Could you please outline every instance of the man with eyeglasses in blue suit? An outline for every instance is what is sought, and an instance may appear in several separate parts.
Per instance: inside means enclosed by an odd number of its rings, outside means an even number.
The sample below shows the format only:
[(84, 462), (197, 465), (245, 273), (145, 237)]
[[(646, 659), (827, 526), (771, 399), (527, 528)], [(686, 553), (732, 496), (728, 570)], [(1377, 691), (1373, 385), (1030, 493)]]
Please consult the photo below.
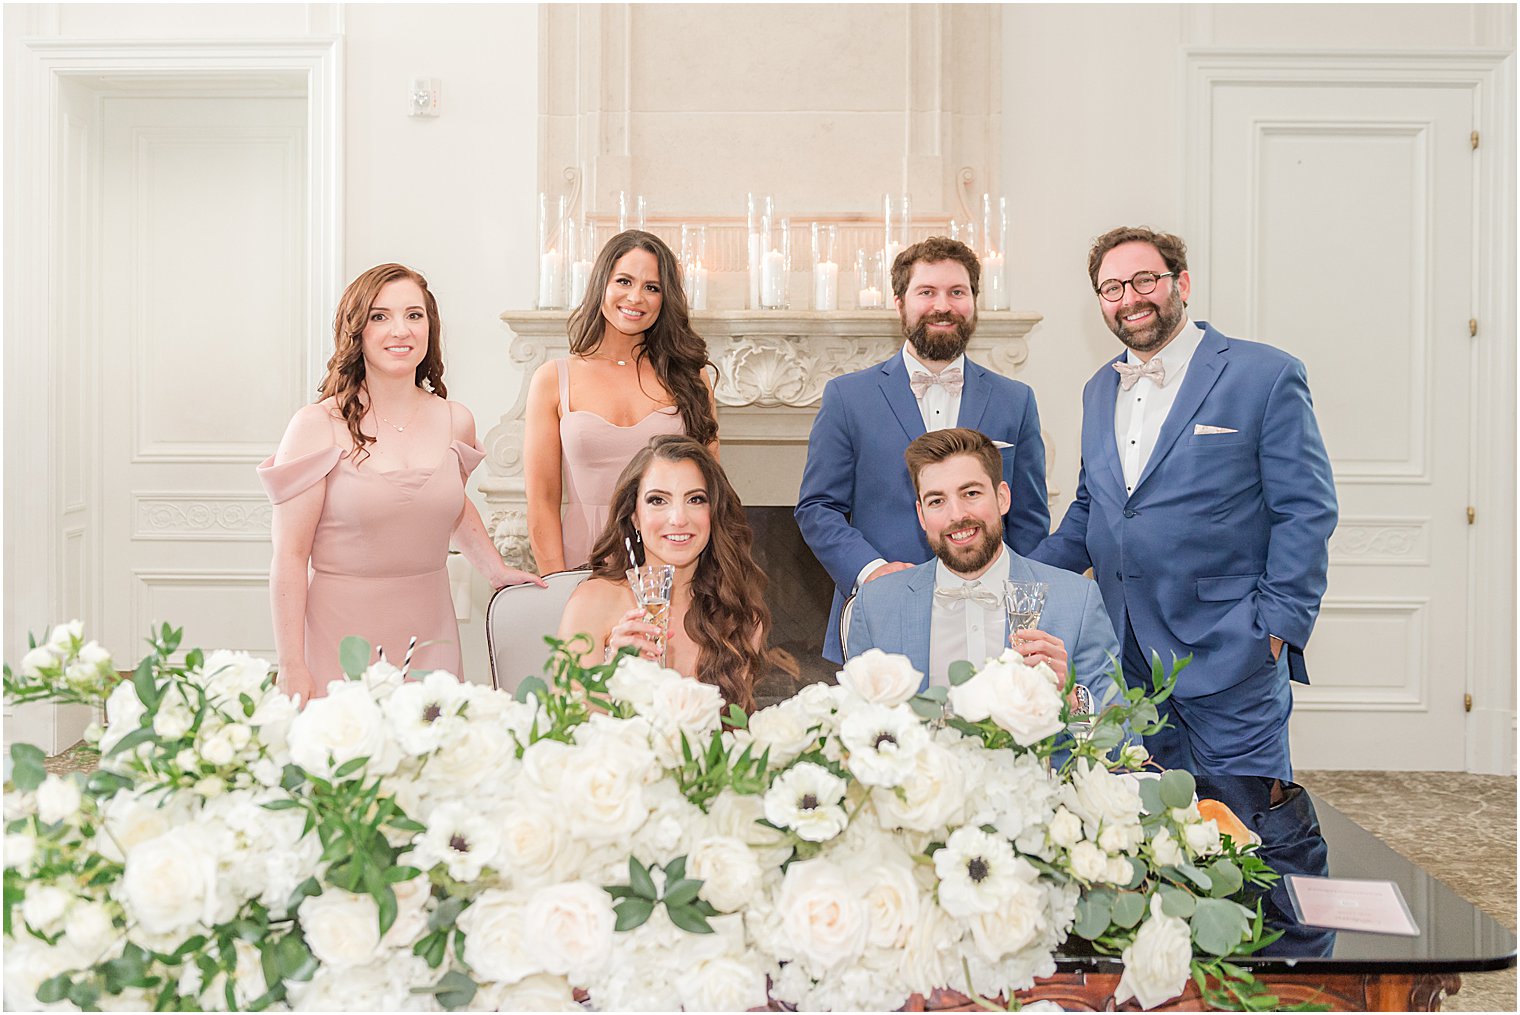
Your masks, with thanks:
[(1082, 467), (1076, 496), (1057, 530), (1028, 556), (1078, 573), (1091, 566), (1122, 646), (1125, 680), (1149, 685), (1153, 651), (1163, 663), (1192, 656), (1163, 712), (1172, 727), (1145, 740), (1152, 757), (1168, 767), (1187, 768), (1199, 778), (1199, 793), (1225, 802), (1264, 838), (1264, 856), (1282, 872), (1323, 873), (1324, 853), (1312, 807), (1292, 778), (1287, 726), (1292, 707), (1290, 679), (1308, 683), (1303, 656), (1326, 586), (1329, 539), (1338, 517), (1330, 463), (1318, 428), (1302, 362), (1275, 347), (1227, 337), (1206, 322), (1189, 320), (1186, 309), (1191, 283), (1182, 239), (1145, 228), (1123, 227), (1099, 236), (1089, 253), (1089, 275), (1105, 322), (1128, 350), (1100, 368), (1083, 389)]

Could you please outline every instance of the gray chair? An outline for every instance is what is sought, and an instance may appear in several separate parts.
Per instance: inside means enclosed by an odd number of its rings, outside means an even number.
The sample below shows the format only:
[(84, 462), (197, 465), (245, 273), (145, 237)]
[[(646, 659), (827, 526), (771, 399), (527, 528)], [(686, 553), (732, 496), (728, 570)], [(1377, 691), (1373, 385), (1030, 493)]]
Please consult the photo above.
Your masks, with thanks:
[(551, 651), (543, 638), (556, 635), (565, 606), (572, 593), (592, 573), (588, 568), (543, 575), (547, 587), (527, 584), (503, 587), (494, 594), (487, 608), (486, 631), (493, 686), (513, 694), (523, 679), (528, 675), (542, 676)]

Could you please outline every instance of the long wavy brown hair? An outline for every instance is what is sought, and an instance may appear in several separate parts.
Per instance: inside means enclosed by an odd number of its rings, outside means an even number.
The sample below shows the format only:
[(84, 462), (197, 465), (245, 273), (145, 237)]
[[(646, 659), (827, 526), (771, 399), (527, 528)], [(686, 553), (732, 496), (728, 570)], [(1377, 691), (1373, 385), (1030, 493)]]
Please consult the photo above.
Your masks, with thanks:
[(767, 648), (772, 617), (763, 597), (769, 581), (752, 557), (753, 535), (741, 503), (721, 467), (705, 445), (686, 435), (657, 435), (631, 459), (615, 486), (608, 522), (591, 553), (594, 576), (622, 584), (629, 564), (624, 539), (635, 539), (638, 496), (644, 474), (653, 460), (694, 462), (702, 472), (709, 497), (710, 532), (708, 545), (700, 553), (691, 582), (691, 600), (684, 620), (685, 631), (698, 647), (697, 679), (716, 686), (728, 703), (753, 711), (755, 685), (768, 668), (776, 667), (795, 677), (798, 667), (785, 650)]
[(570, 352), (574, 355), (590, 355), (600, 346), (607, 325), (602, 312), (602, 304), (615, 263), (632, 249), (644, 249), (656, 258), (661, 288), (662, 306), (654, 322), (645, 332), (636, 357), (648, 359), (660, 383), (671, 396), (681, 416), (687, 435), (705, 445), (717, 438), (718, 426), (702, 371), (712, 366), (705, 341), (692, 328), (680, 264), (668, 246), (654, 234), (640, 230), (627, 230), (612, 237), (599, 254), (593, 266), (582, 302), (571, 314), (567, 324)]
[(424, 277), (413, 269), (397, 263), (386, 263), (368, 269), (347, 286), (339, 302), (334, 319), (334, 351), (326, 366), (326, 374), (319, 388), (318, 401), (332, 396), (354, 443), (356, 466), (369, 455), (366, 445), (376, 439), (362, 432), (360, 424), (368, 407), (362, 337), (372, 307), (384, 285), (404, 278), (415, 282), (423, 292), (428, 323), (428, 349), (415, 374), (416, 385), (443, 398), (447, 398), (441, 343), (441, 321), (436, 302)]

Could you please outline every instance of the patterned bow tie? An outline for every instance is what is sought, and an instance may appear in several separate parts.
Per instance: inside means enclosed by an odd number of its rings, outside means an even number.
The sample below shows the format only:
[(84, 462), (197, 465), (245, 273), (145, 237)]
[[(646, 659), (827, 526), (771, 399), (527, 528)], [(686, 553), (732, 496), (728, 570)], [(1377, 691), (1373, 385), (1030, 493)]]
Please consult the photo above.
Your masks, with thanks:
[(963, 371), (959, 368), (948, 368), (937, 374), (932, 374), (926, 371), (914, 370), (910, 377), (910, 386), (916, 399), (922, 399), (930, 386), (940, 385), (952, 396), (959, 396), (963, 386)]
[(1165, 369), (1159, 357), (1153, 357), (1143, 364), (1131, 364), (1123, 360), (1114, 362), (1112, 366), (1120, 375), (1120, 386), (1125, 391), (1131, 390), (1141, 377), (1150, 378), (1159, 388), (1165, 384)]
[(999, 608), (1002, 604), (1001, 598), (993, 591), (983, 586), (978, 581), (954, 587), (936, 587), (934, 597), (949, 604), (959, 600), (967, 600), (974, 601), (988, 608)]

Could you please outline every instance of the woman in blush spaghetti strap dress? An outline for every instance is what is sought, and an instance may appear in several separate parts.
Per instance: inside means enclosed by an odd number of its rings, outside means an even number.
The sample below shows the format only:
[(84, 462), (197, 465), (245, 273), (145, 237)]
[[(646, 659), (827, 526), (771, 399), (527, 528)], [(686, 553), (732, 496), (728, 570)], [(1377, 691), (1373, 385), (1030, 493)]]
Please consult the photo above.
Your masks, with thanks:
[(585, 296), (568, 321), (570, 357), (541, 365), (530, 382), (525, 421), (524, 466), (529, 539), (539, 571), (547, 573), (584, 565), (606, 518), (614, 484), (624, 465), (656, 435), (682, 432), (717, 452), (717, 426), (706, 344), (692, 328), (678, 262), (660, 238), (640, 230), (629, 230), (612, 237), (593, 264)]
[(324, 694), (328, 683), (343, 676), (338, 647), (345, 636), (361, 636), (396, 665), (402, 664), (412, 637), (418, 638), (412, 669), (461, 672), (461, 652), (446, 566), (450, 542), (455, 543), (495, 587), (538, 579), (505, 565), (487, 535), (477, 510), (465, 495), (464, 481), (484, 456), (475, 443), (474, 421), (467, 409), (445, 398), (437, 305), (422, 276), (398, 264), (386, 264), (366, 271), (346, 289), (335, 318), (335, 346), (318, 403), (304, 407), (293, 419), (277, 453), (258, 467), (259, 475), (274, 506), (271, 592), (281, 688), (306, 700)]

